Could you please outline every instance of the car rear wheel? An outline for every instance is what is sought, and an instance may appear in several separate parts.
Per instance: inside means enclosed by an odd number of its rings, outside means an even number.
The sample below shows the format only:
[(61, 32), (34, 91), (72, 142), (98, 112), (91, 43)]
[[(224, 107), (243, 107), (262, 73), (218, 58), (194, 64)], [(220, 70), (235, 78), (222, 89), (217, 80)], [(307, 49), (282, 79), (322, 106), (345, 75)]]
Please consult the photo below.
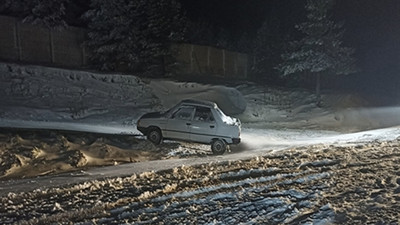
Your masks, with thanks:
[(147, 135), (147, 139), (153, 143), (157, 145), (161, 143), (162, 139), (162, 135), (160, 130), (156, 128), (154, 128), (150, 130)]
[(225, 153), (227, 147), (226, 143), (222, 140), (218, 139), (219, 140), (214, 140), (211, 145), (211, 149), (214, 154), (216, 155), (220, 155), (224, 154), (224, 151)]

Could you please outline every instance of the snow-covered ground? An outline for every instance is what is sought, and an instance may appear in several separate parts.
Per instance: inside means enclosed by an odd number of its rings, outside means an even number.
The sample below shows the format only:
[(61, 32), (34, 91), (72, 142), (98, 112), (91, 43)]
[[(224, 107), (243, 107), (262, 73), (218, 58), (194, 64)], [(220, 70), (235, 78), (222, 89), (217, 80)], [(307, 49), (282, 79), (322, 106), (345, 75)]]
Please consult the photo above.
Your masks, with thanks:
[(329, 95), (323, 96), (324, 107), (318, 108), (314, 106), (315, 95), (303, 90), (284, 90), (262, 86), (247, 82), (229, 87), (221, 85), (202, 84), (193, 82), (180, 82), (168, 80), (141, 79), (132, 75), (110, 74), (105, 74), (35, 66), (24, 66), (13, 64), (0, 63), (0, 127), (9, 127), (59, 129), (105, 133), (119, 133), (140, 134), (136, 129), (136, 121), (144, 112), (163, 110), (168, 109), (183, 99), (191, 98), (215, 101), (226, 114), (235, 116), (241, 119), (244, 128), (255, 128), (266, 129), (271, 128), (328, 130), (339, 131), (356, 131), (387, 127), (400, 124), (400, 107), (372, 108), (363, 108), (367, 103), (357, 97), (348, 95)]
[(142, 80), (132, 75), (110, 74), (102, 74), (42, 67), (38, 66), (21, 66), (13, 64), (0, 64), (0, 127), (47, 128), (88, 131), (106, 133), (129, 133), (138, 134), (135, 125), (138, 118), (145, 112), (159, 110), (164, 110), (173, 106), (183, 99), (192, 98), (216, 101), (224, 111), (230, 114), (237, 114), (243, 112), (247, 106), (242, 94), (235, 89), (222, 86), (201, 85), (196, 83), (176, 82), (165, 80)]
[[(1, 196), (0, 221), (7, 223), (25, 222), (30, 223), (72, 222), (82, 224), (156, 223), (161, 224), (191, 223), (206, 224), (285, 224), (372, 223), (390, 224), (400, 218), (396, 203), (400, 183), (397, 170), (400, 107), (365, 108), (367, 101), (352, 95), (323, 95), (323, 108), (315, 107), (313, 94), (303, 90), (288, 90), (266, 87), (247, 82), (226, 86), (167, 80), (141, 79), (132, 75), (104, 74), (43, 67), (0, 63), (0, 70), (0, 144), (0, 163), (1, 175), (0, 190)], [(212, 156), (208, 146), (185, 143), (168, 142), (158, 147), (146, 141), (136, 129), (136, 121), (145, 112), (167, 109), (186, 97), (215, 101), (225, 113), (238, 117), (242, 122), (242, 143), (223, 156)], [(117, 165), (111, 167), (87, 169), (98, 165)], [(8, 128), (33, 128), (36, 130), (23, 131)], [(368, 214), (380, 211), (381, 219)], [(71, 171), (59, 177), (52, 175), (63, 171)], [(351, 202), (358, 198), (365, 205)], [(355, 209), (361, 210), (361, 216), (357, 215)], [(25, 176), (31, 178), (13, 180)], [(382, 173), (379, 168), (384, 169), (387, 173)]]
[[(215, 162), (191, 166), (183, 165), (156, 172), (152, 171), (106, 179), (92, 180), (73, 185), (45, 188), (19, 193), (10, 193), (0, 198), (0, 216), (2, 223), (46, 224), (59, 223), (88, 224), (398, 224), (400, 214), (398, 198), (400, 197), (399, 154), (399, 142), (374, 142), (353, 146), (342, 147), (326, 146), (312, 146), (290, 149), (247, 160)], [(74, 175), (57, 179), (74, 179)]]
[(22, 66), (10, 64), (0, 64), (0, 100), (1, 104), (0, 115), (0, 126), (42, 128), (65, 129), (112, 133), (136, 132), (134, 126), (136, 119), (147, 110), (159, 106), (159, 100), (152, 93), (149, 87), (135, 76), (99, 74), (34, 66)]

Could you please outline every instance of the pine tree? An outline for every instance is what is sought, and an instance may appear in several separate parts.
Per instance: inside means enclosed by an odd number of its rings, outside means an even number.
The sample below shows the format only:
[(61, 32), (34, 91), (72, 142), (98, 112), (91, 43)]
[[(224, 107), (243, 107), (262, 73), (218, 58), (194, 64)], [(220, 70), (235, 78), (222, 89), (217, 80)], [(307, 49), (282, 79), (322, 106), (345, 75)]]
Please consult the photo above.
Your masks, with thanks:
[(71, 1), (69, 0), (11, 0), (4, 0), (4, 4), (1, 4), (0, 8), (0, 12), (5, 13), (3, 14), (14, 16), (21, 17), (24, 22), (45, 26), (50, 28), (57, 27), (66, 27), (67, 25), (65, 21), (65, 13), (66, 5)]
[(274, 15), (266, 18), (262, 26), (258, 29), (256, 37), (254, 43), (253, 53), (254, 59), (252, 68), (252, 72), (257, 79), (261, 78), (266, 81), (270, 83), (277, 83), (279, 79), (279, 74), (275, 67), (282, 61), (280, 56), (285, 42), (285, 39), (280, 29), (279, 19)]
[(306, 9), (308, 13), (306, 21), (295, 26), (304, 36), (301, 40), (290, 42), (290, 51), (282, 55), (283, 63), (278, 67), (284, 76), (299, 73), (305, 74), (310, 73), (316, 75), (316, 87), (317, 105), (320, 105), (320, 83), (321, 75), (338, 75), (342, 74), (345, 75), (353, 73), (357, 71), (355, 67), (355, 60), (352, 56), (354, 52), (354, 49), (342, 46), (343, 28), (343, 24), (335, 23), (328, 14), (334, 4), (334, 0), (307, 0)]
[(216, 41), (215, 46), (219, 48), (226, 49), (233, 49), (232, 42), (232, 38), (231, 40), (232, 35), (230, 33), (227, 29), (221, 27), (216, 35), (215, 39)]
[(182, 40), (185, 27), (185, 18), (182, 16), (180, 4), (175, 0), (137, 0), (133, 1), (127, 0), (92, 0), (91, 9), (84, 15), (88, 22), (89, 31), (88, 36), (87, 45), (91, 51), (91, 61), (101, 69), (112, 71), (121, 68), (126, 68), (131, 71), (148, 71), (153, 65), (163, 63), (163, 58), (169, 54), (169, 42)]
[(207, 45), (211, 46), (216, 45), (215, 42), (216, 40), (215, 35), (215, 31), (214, 33), (215, 28), (210, 22), (203, 20), (199, 21), (188, 21), (188, 23), (186, 35), (186, 39), (189, 43), (201, 45)]
[(253, 37), (246, 32), (245, 32), (236, 40), (235, 49), (233, 50), (240, 52), (250, 54), (252, 54), (253, 50), (254, 41), (254, 37)]

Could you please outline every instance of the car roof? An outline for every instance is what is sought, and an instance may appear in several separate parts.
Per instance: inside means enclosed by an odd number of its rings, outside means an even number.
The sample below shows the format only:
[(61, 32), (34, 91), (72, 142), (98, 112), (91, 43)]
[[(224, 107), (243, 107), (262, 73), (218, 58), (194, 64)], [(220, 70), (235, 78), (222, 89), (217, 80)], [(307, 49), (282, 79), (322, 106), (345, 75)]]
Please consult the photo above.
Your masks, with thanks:
[(182, 100), (180, 104), (185, 105), (190, 105), (203, 106), (210, 107), (214, 108), (216, 105), (216, 103), (209, 101), (202, 100), (188, 99), (184, 99), (186, 100)]

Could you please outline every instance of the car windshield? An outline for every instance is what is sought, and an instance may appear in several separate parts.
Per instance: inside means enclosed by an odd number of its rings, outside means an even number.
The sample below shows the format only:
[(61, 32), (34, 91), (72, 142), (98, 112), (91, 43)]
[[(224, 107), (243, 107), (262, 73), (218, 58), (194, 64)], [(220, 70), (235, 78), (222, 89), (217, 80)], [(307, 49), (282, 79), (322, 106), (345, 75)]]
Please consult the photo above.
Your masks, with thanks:
[(177, 105), (173, 107), (168, 109), (168, 110), (163, 111), (162, 114), (165, 115), (169, 115), (170, 114), (177, 109), (178, 106)]
[(226, 115), (217, 107), (215, 109), (216, 111), (219, 115), (223, 121), (225, 123), (230, 125), (234, 125), (235, 123), (235, 121), (233, 120), (234, 119)]

